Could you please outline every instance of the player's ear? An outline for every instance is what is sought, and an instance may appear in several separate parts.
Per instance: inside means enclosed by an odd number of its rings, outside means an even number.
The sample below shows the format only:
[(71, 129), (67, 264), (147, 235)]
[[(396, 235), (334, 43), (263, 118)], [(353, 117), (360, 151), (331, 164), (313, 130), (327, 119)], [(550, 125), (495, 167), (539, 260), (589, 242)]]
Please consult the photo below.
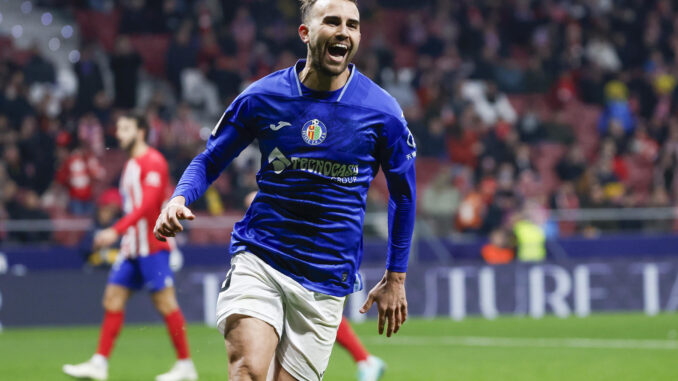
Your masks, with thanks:
[(301, 24), (298, 29), (298, 33), (300, 37), (300, 38), (304, 44), (308, 44), (309, 42), (309, 29), (307, 25), (303, 24)]

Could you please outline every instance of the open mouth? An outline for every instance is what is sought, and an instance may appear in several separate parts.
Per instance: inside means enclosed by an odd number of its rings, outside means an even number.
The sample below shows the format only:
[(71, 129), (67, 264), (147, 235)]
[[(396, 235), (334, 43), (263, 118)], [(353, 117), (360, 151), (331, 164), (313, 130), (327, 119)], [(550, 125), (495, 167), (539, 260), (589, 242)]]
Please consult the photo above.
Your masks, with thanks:
[(327, 51), (329, 55), (333, 60), (337, 61), (341, 61), (347, 54), (349, 50), (348, 45), (341, 43), (335, 43), (328, 46)]

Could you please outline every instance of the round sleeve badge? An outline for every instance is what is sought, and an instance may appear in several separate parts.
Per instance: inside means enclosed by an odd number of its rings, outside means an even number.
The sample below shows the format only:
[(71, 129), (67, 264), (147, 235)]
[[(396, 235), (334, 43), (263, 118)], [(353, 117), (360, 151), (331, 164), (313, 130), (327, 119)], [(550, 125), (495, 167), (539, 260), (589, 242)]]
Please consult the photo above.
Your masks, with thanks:
[(301, 132), (304, 142), (310, 145), (317, 145), (321, 143), (325, 140), (327, 133), (327, 128), (321, 121), (317, 119), (313, 119), (305, 123), (302, 128)]

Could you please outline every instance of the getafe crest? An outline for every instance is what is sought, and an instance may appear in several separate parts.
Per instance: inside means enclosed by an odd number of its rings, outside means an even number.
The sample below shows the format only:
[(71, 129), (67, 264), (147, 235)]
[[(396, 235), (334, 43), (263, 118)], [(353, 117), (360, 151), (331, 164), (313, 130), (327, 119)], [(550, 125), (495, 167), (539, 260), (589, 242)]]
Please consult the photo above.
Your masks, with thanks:
[(317, 145), (321, 143), (325, 140), (327, 133), (327, 128), (319, 119), (314, 119), (309, 121), (304, 124), (301, 131), (302, 137), (305, 142), (310, 145)]

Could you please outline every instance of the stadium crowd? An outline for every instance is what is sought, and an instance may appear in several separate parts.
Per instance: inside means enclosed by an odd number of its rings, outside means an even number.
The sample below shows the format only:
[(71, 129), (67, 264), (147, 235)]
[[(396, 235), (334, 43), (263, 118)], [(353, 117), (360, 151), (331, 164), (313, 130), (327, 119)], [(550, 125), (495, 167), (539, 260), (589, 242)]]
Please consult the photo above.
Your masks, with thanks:
[[(456, 232), (487, 234), (525, 217), (560, 235), (623, 229), (673, 229), (673, 221), (605, 221), (548, 223), (551, 209), (671, 207), (678, 197), (678, 107), (678, 11), (669, 0), (429, 1), (360, 0), (362, 48), (355, 61), (360, 70), (380, 84), (399, 101), (418, 146), (419, 212), (441, 236)], [(42, 7), (61, 7), (79, 25), (81, 48), (70, 69), (77, 79), (77, 91), (70, 95), (59, 90), (55, 66), (40, 48), (18, 49), (10, 36), (0, 36), (0, 219), (45, 219), (56, 216), (92, 216), (97, 205), (121, 202), (106, 191), (115, 184), (125, 157), (115, 149), (114, 123), (121, 110), (144, 109), (151, 125), (150, 143), (165, 153), (175, 182), (209, 135), (212, 126), (235, 95), (255, 79), (292, 64), (307, 52), (297, 36), (298, 10), (295, 1), (251, 0), (205, 1), (173, 0), (83, 1), (45, 0), (34, 2)], [(213, 214), (240, 210), (247, 195), (257, 187), (258, 151), (250, 146), (196, 207)], [(385, 209), (385, 185), (378, 179), (368, 201), (368, 211)], [(32, 240), (47, 239), (44, 235), (18, 234), (0, 239)]]

